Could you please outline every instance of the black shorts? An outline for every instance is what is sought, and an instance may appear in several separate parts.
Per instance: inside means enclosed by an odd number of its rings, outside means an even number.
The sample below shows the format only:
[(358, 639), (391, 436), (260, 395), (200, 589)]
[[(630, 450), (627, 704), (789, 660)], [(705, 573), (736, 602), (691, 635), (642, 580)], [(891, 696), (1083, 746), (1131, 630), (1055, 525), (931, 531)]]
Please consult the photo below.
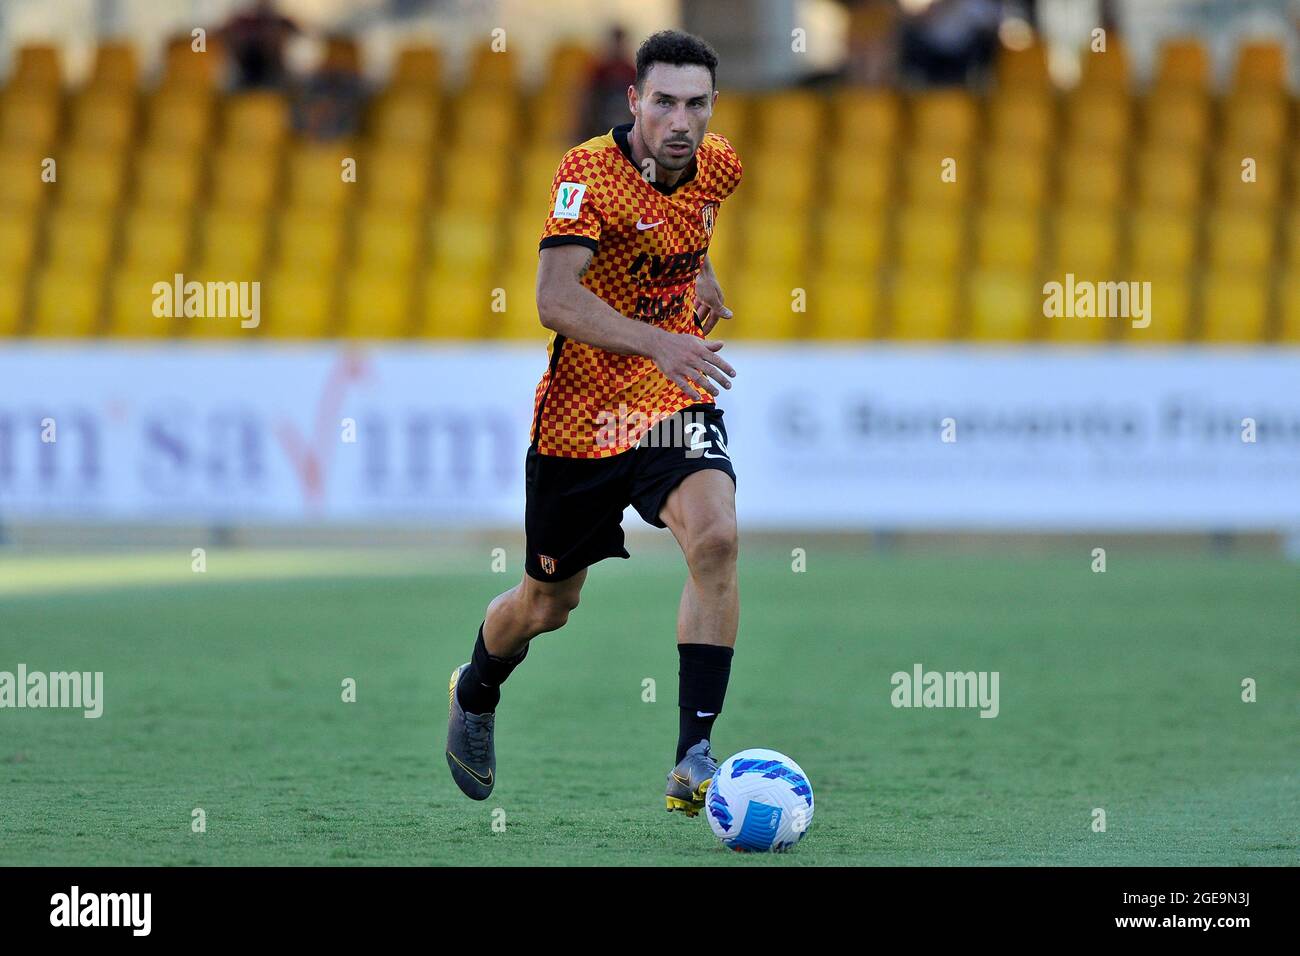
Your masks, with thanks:
[(526, 573), (538, 581), (565, 580), (592, 564), (609, 557), (628, 558), (621, 521), (623, 511), (630, 503), (647, 523), (659, 528), (666, 527), (659, 515), (667, 496), (687, 476), (700, 470), (720, 470), (737, 480), (727, 451), (727, 437), (722, 410), (708, 403), (693, 405), (660, 424), (639, 446), (603, 459), (582, 459), (543, 455), (530, 448), (526, 458)]

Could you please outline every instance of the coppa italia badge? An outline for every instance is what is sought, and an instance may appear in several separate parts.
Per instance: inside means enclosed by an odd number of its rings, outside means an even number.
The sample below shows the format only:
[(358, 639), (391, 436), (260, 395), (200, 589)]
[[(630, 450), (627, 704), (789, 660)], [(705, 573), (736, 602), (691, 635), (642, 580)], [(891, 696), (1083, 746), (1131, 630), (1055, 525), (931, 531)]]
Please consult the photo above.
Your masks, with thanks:
[(714, 225), (715, 204), (711, 203), (705, 203), (701, 210), (701, 215), (703, 227), (706, 232), (711, 235)]

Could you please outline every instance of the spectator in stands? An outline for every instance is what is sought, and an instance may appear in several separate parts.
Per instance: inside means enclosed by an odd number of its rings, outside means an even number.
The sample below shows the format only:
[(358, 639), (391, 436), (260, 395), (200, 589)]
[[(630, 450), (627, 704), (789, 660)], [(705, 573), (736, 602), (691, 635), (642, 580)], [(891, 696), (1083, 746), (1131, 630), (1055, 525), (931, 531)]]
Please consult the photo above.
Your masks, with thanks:
[(283, 87), (286, 77), (284, 53), (288, 41), (299, 32), (298, 25), (276, 11), (274, 0), (257, 0), (250, 10), (233, 16), (217, 31), (237, 69), (236, 88)]
[(306, 138), (321, 141), (350, 138), (358, 132), (365, 98), (355, 42), (344, 36), (332, 36), (326, 39), (326, 52), (320, 67), (302, 84), (294, 103), (294, 126)]
[(900, 15), (897, 0), (858, 0), (849, 6), (848, 49), (844, 78), (849, 82), (867, 86), (887, 86), (895, 83), (897, 75)]
[(963, 85), (990, 68), (997, 49), (997, 34), (1002, 12), (999, 0), (934, 0), (923, 9), (904, 20), (902, 39), (902, 72), (906, 78), (924, 85)]
[(636, 69), (628, 50), (626, 30), (616, 25), (609, 32), (605, 49), (594, 64), (588, 82), (587, 110), (584, 123), (586, 135), (602, 135), (613, 127), (630, 121), (627, 93), (628, 87), (635, 82)]

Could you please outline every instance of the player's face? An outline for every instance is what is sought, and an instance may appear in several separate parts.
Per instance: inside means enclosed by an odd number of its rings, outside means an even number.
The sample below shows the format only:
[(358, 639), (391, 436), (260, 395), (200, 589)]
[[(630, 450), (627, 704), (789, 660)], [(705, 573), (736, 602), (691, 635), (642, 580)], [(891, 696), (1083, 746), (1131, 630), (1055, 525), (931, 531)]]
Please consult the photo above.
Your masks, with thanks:
[(646, 150), (661, 168), (672, 171), (682, 170), (688, 166), (706, 131), (716, 97), (709, 69), (698, 65), (674, 65), (655, 63), (647, 73), (640, 93), (633, 86), (629, 91), (629, 102)]

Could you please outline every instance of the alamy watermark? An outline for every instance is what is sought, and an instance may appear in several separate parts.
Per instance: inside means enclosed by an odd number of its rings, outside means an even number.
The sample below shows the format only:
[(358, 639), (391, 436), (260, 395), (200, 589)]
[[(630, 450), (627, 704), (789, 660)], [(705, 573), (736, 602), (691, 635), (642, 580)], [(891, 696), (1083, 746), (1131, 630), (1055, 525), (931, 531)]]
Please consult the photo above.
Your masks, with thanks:
[(154, 296), (152, 311), (155, 317), (219, 318), (239, 317), (241, 328), (257, 328), (260, 323), (260, 281), (199, 282), (194, 280), (186, 281), (182, 273), (175, 273), (171, 282), (161, 281), (152, 284), (151, 291)]
[(52, 708), (82, 709), (86, 719), (99, 718), (103, 712), (103, 672), (29, 672), (25, 664), (19, 662), (16, 672), (0, 671), (0, 709)]
[(897, 671), (890, 677), (893, 688), (890, 698), (894, 708), (980, 708), (980, 718), (996, 718), (1000, 710), (999, 699), (1000, 672), (949, 672), (925, 671), (921, 663), (915, 663), (911, 672)]

